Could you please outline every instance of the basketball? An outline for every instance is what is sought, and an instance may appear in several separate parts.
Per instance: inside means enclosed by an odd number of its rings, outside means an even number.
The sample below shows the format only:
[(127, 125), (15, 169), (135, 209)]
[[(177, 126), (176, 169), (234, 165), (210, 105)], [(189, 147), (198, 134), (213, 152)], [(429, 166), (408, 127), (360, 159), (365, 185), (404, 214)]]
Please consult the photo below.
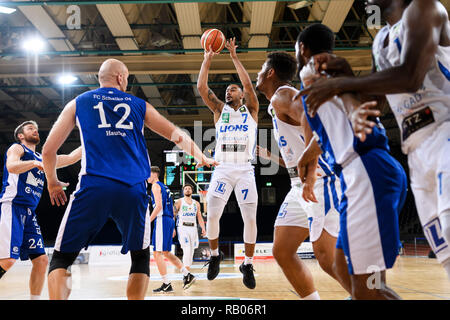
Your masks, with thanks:
[(201, 45), (204, 50), (208, 50), (210, 46), (214, 52), (218, 53), (222, 51), (225, 45), (226, 41), (224, 34), (219, 30), (217, 29), (207, 29), (203, 34), (201, 38)]

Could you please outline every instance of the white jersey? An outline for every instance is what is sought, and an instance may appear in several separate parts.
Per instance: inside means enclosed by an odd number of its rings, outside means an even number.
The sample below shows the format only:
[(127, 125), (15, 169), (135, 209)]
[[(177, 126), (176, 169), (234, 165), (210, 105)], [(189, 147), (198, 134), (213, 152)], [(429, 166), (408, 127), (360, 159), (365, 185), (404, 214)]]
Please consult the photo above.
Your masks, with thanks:
[(197, 202), (192, 199), (192, 203), (190, 204), (187, 203), (184, 198), (181, 198), (181, 202), (179, 210), (177, 216), (178, 216), (177, 225), (180, 226), (185, 225), (192, 226), (196, 226), (197, 224), (197, 216), (198, 206)]
[[(433, 62), (425, 77), (422, 87), (416, 93), (407, 93), (386, 95), (388, 101), (395, 116), (401, 131), (402, 145), (402, 149), (404, 153), (409, 153), (418, 147), (426, 138), (430, 136), (440, 124), (450, 120), (450, 47), (446, 47), (438, 46)], [(405, 42), (405, 32), (404, 19), (402, 18), (399, 22), (391, 27), (387, 26), (380, 30), (374, 41), (373, 48), (373, 52), (376, 69), (379, 71), (398, 66), (402, 63), (402, 47)], [(387, 36), (389, 36), (389, 43), (387, 47), (383, 47)]]
[(221, 113), (220, 118), (215, 125), (216, 129), (216, 143), (214, 159), (221, 163), (245, 163), (253, 160), (255, 154), (256, 146), (257, 124), (250, 113), (247, 107), (244, 105), (235, 111), (232, 107), (227, 104), (225, 104)]
[[(305, 149), (304, 135), (304, 131), (302, 127), (289, 124), (280, 120), (276, 115), (276, 113), (271, 103), (268, 108), (268, 112), (272, 119), (274, 131), (274, 136), (280, 150), (280, 153), (284, 161), (291, 179), (291, 184), (293, 185), (302, 183), (301, 182), (298, 176), (297, 165), (299, 160)], [(320, 177), (327, 175), (322, 167), (325, 166), (325, 170), (330, 173), (331, 172), (323, 160), (319, 158), (319, 163), (320, 167), (316, 170)], [(277, 91), (285, 88), (289, 88), (297, 91), (296, 89), (290, 86), (280, 86), (274, 94), (273, 98)]]

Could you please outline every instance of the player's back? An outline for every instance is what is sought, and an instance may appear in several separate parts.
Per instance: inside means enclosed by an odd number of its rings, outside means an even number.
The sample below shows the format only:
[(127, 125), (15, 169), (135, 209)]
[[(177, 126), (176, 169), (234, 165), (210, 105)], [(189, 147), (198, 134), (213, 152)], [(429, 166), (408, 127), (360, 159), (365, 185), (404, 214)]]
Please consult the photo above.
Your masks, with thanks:
[(80, 131), (80, 138), (83, 150), (80, 175), (88, 174), (100, 176), (120, 181), (132, 185), (142, 182), (150, 176), (150, 162), (144, 136), (144, 124), (146, 109), (145, 101), (114, 88), (98, 88), (98, 89), (86, 92), (76, 98), (76, 121)]
[[(174, 215), (173, 210), (173, 200), (172, 198), (170, 189), (163, 183), (159, 181), (156, 183), (160, 186), (161, 190), (162, 208), (161, 212), (159, 212), (157, 216), (165, 216), (169, 217), (173, 219)], [(151, 192), (151, 198), (153, 209), (156, 205), (153, 192)]]

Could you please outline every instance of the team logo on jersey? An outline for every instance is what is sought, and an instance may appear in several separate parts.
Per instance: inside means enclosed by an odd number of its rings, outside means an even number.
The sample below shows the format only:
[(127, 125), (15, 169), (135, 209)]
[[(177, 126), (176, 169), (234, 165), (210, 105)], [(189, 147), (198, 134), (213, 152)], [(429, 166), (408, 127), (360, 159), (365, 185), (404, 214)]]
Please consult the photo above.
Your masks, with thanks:
[(225, 126), (221, 126), (219, 131), (222, 133), (230, 132), (234, 131), (238, 131), (247, 132), (248, 130), (248, 125), (223, 125)]
[(230, 113), (225, 113), (223, 114), (222, 115), (222, 122), (225, 123), (229, 123), (230, 117)]
[(241, 113), (246, 112), (246, 109), (243, 105), (239, 110)]
[(226, 184), (222, 182), (218, 181), (217, 186), (215, 190), (217, 193), (224, 194), (226, 190), (225, 191), (225, 186)]

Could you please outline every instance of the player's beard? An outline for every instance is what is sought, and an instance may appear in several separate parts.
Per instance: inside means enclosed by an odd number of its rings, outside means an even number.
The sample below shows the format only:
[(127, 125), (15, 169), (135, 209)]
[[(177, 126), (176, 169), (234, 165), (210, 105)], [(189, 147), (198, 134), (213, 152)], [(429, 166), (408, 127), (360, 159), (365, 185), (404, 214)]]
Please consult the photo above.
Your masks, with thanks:
[(26, 136), (25, 139), (26, 142), (31, 144), (38, 145), (40, 142), (40, 138), (39, 136), (29, 135), (30, 136)]

